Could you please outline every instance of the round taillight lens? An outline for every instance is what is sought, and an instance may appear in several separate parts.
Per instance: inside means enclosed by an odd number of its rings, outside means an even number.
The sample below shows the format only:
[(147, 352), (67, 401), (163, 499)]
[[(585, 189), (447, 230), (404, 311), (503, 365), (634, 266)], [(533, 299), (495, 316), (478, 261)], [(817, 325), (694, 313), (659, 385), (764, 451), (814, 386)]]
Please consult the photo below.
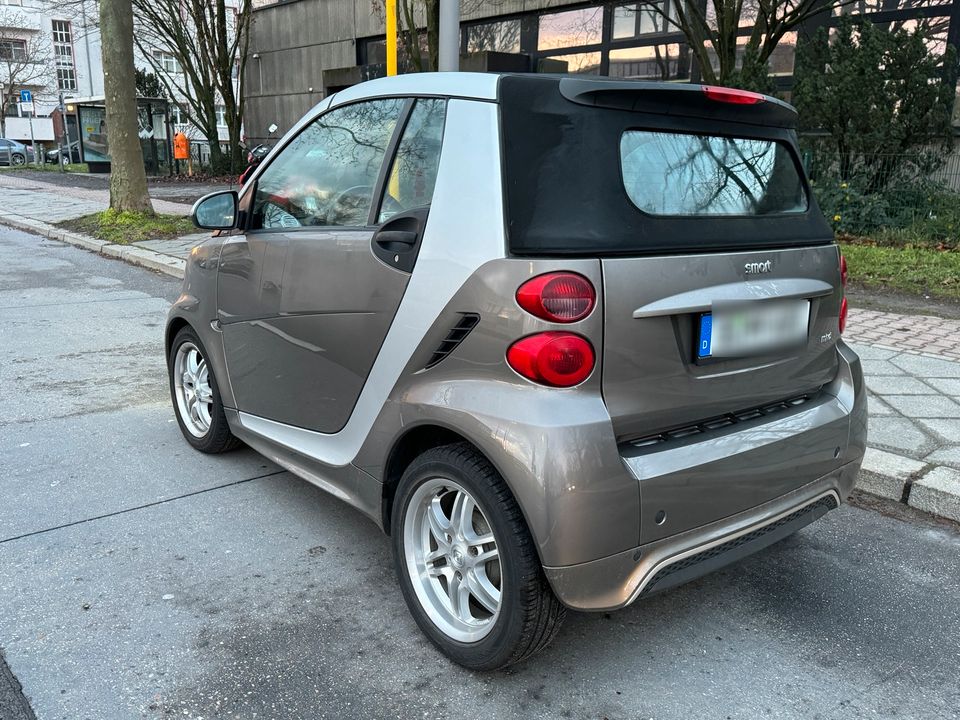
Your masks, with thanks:
[(839, 331), (842, 335), (845, 329), (847, 321), (848, 307), (848, 302), (845, 296), (841, 301), (839, 316)]
[(516, 296), (518, 304), (526, 311), (542, 319), (553, 322), (564, 323), (576, 322), (588, 316), (594, 307), (596, 300), (596, 294), (593, 286), (588, 279), (578, 274), (566, 272), (544, 274), (527, 281), (518, 290)]
[(511, 345), (507, 352), (507, 363), (521, 375), (535, 382), (555, 387), (571, 387), (584, 381), (591, 373), (595, 364), (595, 355), (591, 344), (585, 338), (571, 333), (559, 332), (545, 332), (523, 338)]
[(844, 256), (841, 253), (840, 258), (840, 273), (842, 286), (846, 287), (848, 278), (848, 272), (847, 263)]

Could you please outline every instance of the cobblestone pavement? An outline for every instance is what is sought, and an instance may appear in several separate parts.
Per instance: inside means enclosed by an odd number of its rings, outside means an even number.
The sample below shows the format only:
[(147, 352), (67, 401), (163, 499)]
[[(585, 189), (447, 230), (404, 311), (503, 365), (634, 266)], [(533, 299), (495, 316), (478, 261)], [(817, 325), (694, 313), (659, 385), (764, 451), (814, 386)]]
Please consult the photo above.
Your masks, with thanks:
[(960, 361), (960, 321), (925, 315), (906, 315), (862, 309), (851, 308), (844, 337), (855, 342), (895, 349), (908, 354), (931, 354)]

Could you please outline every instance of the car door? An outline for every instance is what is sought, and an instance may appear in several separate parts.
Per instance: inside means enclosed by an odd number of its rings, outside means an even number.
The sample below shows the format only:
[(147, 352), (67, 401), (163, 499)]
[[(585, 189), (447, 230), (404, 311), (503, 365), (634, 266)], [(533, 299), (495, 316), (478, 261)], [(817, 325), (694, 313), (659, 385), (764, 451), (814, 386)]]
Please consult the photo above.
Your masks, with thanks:
[(229, 375), (239, 410), (284, 423), (328, 433), (339, 431), (348, 419), (405, 291), (432, 193), (439, 157), (445, 102), (441, 100), (375, 99), (332, 109), (304, 128), (259, 176), (248, 211), (249, 228), (244, 238), (226, 243), (221, 257), (218, 301)]

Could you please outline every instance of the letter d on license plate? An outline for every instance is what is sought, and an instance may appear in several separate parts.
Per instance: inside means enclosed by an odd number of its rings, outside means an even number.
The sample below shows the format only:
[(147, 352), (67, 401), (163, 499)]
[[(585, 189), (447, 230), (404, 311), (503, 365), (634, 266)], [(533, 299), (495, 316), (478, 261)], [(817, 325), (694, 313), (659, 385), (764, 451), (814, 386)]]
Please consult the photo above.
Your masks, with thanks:
[(779, 351), (803, 345), (808, 336), (810, 301), (805, 299), (795, 300), (775, 300), (714, 306), (713, 312), (700, 317), (697, 352), (698, 359), (743, 357)]

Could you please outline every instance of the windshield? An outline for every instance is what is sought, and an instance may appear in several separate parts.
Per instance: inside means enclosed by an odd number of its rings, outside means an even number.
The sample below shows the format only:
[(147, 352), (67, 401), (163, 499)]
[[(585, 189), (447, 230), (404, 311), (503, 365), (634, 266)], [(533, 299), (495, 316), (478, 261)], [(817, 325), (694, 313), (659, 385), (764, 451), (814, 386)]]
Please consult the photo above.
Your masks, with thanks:
[(788, 147), (777, 141), (652, 131), (628, 130), (621, 135), (620, 150), (622, 179), (629, 198), (639, 209), (649, 214), (674, 216), (725, 215), (751, 216), (803, 212), (807, 210), (807, 200), (798, 170)]

